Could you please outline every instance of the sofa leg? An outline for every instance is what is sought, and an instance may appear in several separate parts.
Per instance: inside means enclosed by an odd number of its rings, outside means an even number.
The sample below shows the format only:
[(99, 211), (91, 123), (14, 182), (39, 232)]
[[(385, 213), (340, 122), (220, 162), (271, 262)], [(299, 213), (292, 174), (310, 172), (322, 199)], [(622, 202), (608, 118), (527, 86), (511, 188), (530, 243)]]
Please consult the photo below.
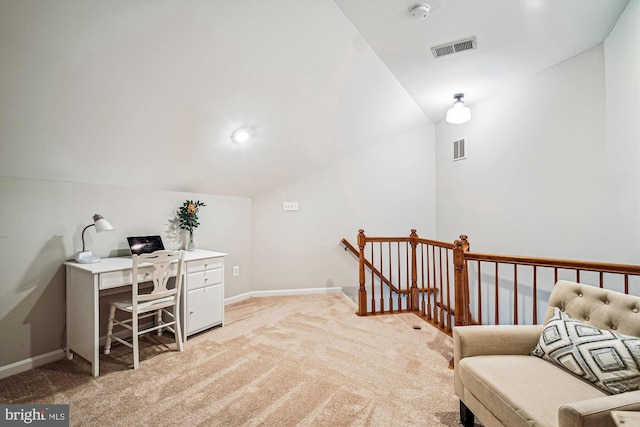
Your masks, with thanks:
[(460, 420), (461, 424), (465, 427), (473, 427), (475, 423), (475, 417), (473, 413), (466, 406), (461, 400), (460, 402)]

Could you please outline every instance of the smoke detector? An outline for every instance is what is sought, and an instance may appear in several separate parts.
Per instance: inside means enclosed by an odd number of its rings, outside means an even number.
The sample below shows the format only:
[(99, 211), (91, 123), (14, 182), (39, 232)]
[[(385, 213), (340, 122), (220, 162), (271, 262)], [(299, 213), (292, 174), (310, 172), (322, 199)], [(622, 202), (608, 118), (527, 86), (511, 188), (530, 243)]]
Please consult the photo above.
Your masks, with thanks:
[(413, 7), (410, 11), (411, 16), (415, 19), (420, 20), (427, 18), (429, 14), (430, 10), (430, 5), (426, 3), (422, 3), (424, 4), (418, 4)]

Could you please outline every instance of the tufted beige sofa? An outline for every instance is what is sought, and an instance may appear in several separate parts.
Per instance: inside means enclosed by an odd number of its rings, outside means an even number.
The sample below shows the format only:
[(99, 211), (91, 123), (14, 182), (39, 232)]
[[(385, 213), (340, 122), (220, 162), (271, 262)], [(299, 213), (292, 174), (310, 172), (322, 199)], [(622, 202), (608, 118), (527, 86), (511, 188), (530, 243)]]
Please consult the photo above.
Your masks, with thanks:
[[(521, 426), (600, 427), (615, 426), (610, 414), (611, 410), (640, 411), (640, 391), (609, 395), (585, 381), (547, 361), (530, 355), (542, 332), (544, 325), (524, 326), (501, 325), (497, 326), (466, 326), (453, 328), (455, 372), (454, 370), (455, 391), (460, 400), (460, 417), (464, 426), (474, 426), (474, 415), (487, 427), (498, 426), (516, 427)], [(568, 281), (558, 281), (552, 292), (545, 318), (545, 322), (551, 317), (554, 307), (558, 307), (570, 316), (601, 329), (614, 330), (620, 334), (640, 337), (640, 297), (633, 296)]]

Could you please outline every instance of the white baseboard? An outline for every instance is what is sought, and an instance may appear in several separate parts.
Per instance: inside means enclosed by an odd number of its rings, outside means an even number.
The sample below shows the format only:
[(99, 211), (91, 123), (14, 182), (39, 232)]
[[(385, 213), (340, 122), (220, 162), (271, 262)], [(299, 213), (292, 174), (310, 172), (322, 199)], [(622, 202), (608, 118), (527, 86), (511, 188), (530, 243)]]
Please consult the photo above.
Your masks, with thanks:
[[(66, 356), (66, 348), (63, 348), (41, 355), (30, 358), (7, 365), (0, 368), (0, 379), (8, 377), (12, 375), (30, 370), (65, 358)], [(113, 334), (123, 339), (131, 338), (131, 332), (127, 330), (121, 330)], [(99, 345), (101, 349), (106, 341), (106, 335), (99, 338)], [(148, 327), (152, 325), (151, 321), (140, 324), (141, 327)]]
[(358, 307), (357, 303), (344, 293), (342, 293), (343, 298), (351, 305), (355, 308), (357, 309)]
[(315, 294), (324, 293), (322, 294), (342, 293), (342, 287), (330, 287), (326, 288), (310, 288), (296, 289), (280, 290), (254, 291), (248, 292), (232, 297), (224, 299), (224, 304), (227, 305), (256, 297), (288, 296), (294, 295)]
[(22, 360), (5, 366), (0, 367), (0, 379), (5, 378), (18, 373), (24, 372), (37, 367), (59, 360), (65, 358), (66, 353), (62, 348), (54, 351), (41, 355)]
[[(64, 358), (66, 357), (66, 353), (64, 349), (59, 349), (54, 351), (41, 355), (22, 360), (5, 366), (0, 367), (0, 379), (8, 377), (15, 374), (27, 371)], [(244, 293), (224, 300), (224, 304), (227, 305), (247, 299), (255, 297), (283, 296), (324, 293), (326, 294), (335, 293), (342, 293), (342, 287), (331, 287), (327, 288), (310, 288), (283, 290), (255, 291)], [(99, 340), (100, 346), (103, 346), (106, 337), (102, 336)], [(123, 331), (115, 335), (122, 336), (126, 336)], [(346, 295), (345, 296), (346, 300), (352, 301)]]

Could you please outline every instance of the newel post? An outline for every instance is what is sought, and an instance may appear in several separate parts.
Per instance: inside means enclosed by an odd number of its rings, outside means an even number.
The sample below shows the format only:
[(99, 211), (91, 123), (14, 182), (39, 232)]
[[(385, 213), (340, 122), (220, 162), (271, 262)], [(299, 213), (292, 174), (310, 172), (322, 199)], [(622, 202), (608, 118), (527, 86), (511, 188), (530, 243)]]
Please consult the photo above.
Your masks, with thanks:
[(410, 306), (412, 311), (419, 311), (419, 302), (417, 282), (417, 242), (418, 236), (416, 230), (412, 229), (410, 234), (411, 254), (411, 277), (410, 300)]
[(464, 257), (464, 252), (469, 252), (470, 246), (466, 235), (461, 235), (459, 240), (454, 241), (455, 248), (453, 250), (454, 275), (455, 309), (455, 319), (454, 326), (461, 326), (470, 324), (471, 317), (469, 303), (469, 293), (467, 273)]
[(365, 256), (364, 251), (366, 242), (366, 238), (363, 229), (360, 229), (358, 233), (357, 242), (359, 249), (359, 278), (358, 301), (358, 315), (363, 316), (367, 315), (367, 296), (365, 286)]

